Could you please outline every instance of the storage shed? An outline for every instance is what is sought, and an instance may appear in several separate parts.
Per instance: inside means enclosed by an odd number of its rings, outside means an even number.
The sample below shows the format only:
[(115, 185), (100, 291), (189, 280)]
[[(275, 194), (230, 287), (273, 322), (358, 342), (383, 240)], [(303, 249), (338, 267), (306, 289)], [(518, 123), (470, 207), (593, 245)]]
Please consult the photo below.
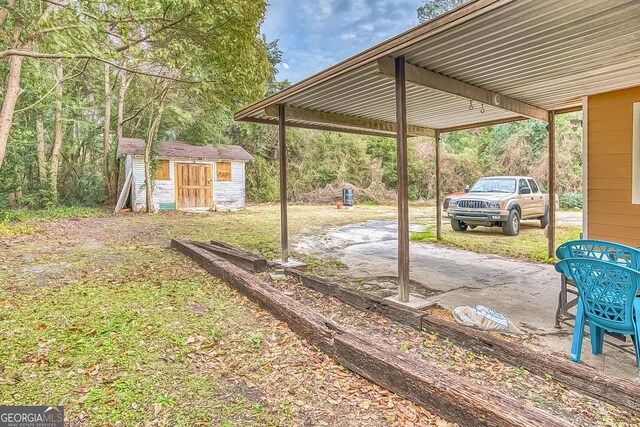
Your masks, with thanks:
[[(237, 210), (245, 207), (245, 164), (254, 158), (242, 148), (234, 145), (221, 146), (205, 145), (196, 145), (179, 141), (164, 141), (159, 143), (155, 156), (156, 166), (153, 181), (152, 201), (154, 210)], [(124, 158), (124, 172), (125, 182), (120, 199), (134, 211), (145, 210), (146, 200), (144, 165), (144, 152), (145, 140), (136, 138), (121, 138), (118, 143), (117, 158)]]

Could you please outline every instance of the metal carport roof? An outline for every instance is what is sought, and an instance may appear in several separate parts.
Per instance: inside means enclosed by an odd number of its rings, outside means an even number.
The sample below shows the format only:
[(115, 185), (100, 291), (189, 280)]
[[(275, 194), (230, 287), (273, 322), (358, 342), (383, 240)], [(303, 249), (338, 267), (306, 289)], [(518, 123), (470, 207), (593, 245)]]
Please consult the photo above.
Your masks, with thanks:
[[(382, 74), (381, 67), (393, 57), (404, 56), (408, 65), (433, 72), (463, 86), (468, 85), (492, 95), (487, 102), (469, 101), (469, 97), (456, 95), (414, 83), (407, 77), (407, 119), (410, 135), (432, 135), (433, 128), (444, 131), (525, 118), (520, 110), (510, 111), (497, 103), (509, 98), (536, 111), (580, 108), (584, 96), (623, 88), (640, 81), (640, 0), (477, 0), (433, 20), (420, 25), (241, 110), (235, 116), (236, 120), (278, 124), (276, 103), (287, 105), (286, 125), (342, 131), (395, 136), (395, 97), (393, 76)], [(541, 114), (527, 116), (543, 119)]]

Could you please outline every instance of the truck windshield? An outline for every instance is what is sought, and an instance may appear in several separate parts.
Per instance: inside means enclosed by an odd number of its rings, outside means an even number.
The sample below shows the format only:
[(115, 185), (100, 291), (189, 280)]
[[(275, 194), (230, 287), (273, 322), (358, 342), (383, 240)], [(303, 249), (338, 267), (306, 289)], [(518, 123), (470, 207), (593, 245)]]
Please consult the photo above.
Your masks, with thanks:
[(477, 181), (470, 190), (471, 193), (482, 192), (515, 193), (516, 185), (516, 180), (512, 178), (485, 178)]

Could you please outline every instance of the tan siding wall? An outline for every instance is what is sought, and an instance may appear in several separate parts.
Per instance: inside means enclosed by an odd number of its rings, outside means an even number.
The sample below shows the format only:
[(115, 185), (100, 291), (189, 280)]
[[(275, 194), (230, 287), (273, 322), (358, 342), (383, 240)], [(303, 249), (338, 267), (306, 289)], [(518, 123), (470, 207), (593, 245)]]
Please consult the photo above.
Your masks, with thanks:
[(588, 102), (588, 222), (589, 238), (609, 240), (640, 247), (640, 205), (632, 205), (632, 118), (633, 102), (640, 102), (640, 87), (628, 89), (589, 97)]

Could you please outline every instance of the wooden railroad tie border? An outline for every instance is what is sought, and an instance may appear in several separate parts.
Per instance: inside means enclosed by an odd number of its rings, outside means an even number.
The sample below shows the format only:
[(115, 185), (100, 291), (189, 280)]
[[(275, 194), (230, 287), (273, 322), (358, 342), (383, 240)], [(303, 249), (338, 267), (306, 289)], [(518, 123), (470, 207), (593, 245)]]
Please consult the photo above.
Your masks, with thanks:
[(573, 390), (636, 413), (640, 413), (640, 384), (634, 381), (608, 375), (588, 366), (572, 362), (568, 359), (551, 354), (537, 351), (525, 345), (503, 339), (499, 335), (474, 329), (430, 315), (418, 310), (362, 292), (347, 288), (329, 280), (309, 275), (293, 269), (285, 269), (285, 273), (309, 288), (326, 295), (331, 296), (359, 310), (377, 313), (389, 319), (419, 330), (437, 333), (458, 345), (497, 359), (512, 366), (521, 367), (532, 373), (543, 377), (549, 374), (555, 381), (564, 385)]
[(358, 333), (347, 331), (339, 324), (280, 292), (250, 273), (219, 256), (192, 243), (172, 239), (171, 246), (194, 260), (203, 268), (269, 312), (275, 317), (287, 323), (292, 330), (347, 368), (376, 383), (449, 420), (465, 426), (511, 426), (515, 427), (538, 426), (570, 426), (570, 423), (492, 390), (481, 387), (462, 377), (432, 365), (420, 358), (403, 352), (391, 346), (372, 341)]
[[(414, 309), (359, 291), (348, 288), (329, 280), (309, 275), (294, 269), (285, 269), (286, 273), (296, 279), (305, 286), (323, 294), (334, 297), (359, 310), (376, 313), (389, 319), (416, 329), (437, 333), (459, 345), (479, 353), (496, 358), (513, 366), (521, 367), (539, 376), (551, 375), (553, 380), (563, 384), (571, 389), (613, 405), (640, 414), (640, 384), (626, 379), (614, 377), (600, 372), (588, 366), (574, 363), (565, 358), (536, 351), (525, 345), (505, 340), (498, 335), (469, 328), (450, 321), (431, 316), (419, 310)], [(244, 257), (247, 262), (261, 259), (269, 265), (266, 260), (251, 252), (240, 250), (223, 242), (211, 241), (212, 245), (227, 249), (230, 253), (217, 251), (216, 254), (232, 262)], [(258, 271), (255, 266), (248, 268), (238, 263), (237, 265), (250, 271)], [(203, 248), (209, 245), (199, 243)]]
[(249, 252), (238, 250), (220, 242), (212, 241), (212, 244), (190, 241), (189, 243), (211, 253), (219, 256), (239, 267), (252, 272), (261, 272), (266, 271), (269, 267), (266, 259), (257, 256)]

